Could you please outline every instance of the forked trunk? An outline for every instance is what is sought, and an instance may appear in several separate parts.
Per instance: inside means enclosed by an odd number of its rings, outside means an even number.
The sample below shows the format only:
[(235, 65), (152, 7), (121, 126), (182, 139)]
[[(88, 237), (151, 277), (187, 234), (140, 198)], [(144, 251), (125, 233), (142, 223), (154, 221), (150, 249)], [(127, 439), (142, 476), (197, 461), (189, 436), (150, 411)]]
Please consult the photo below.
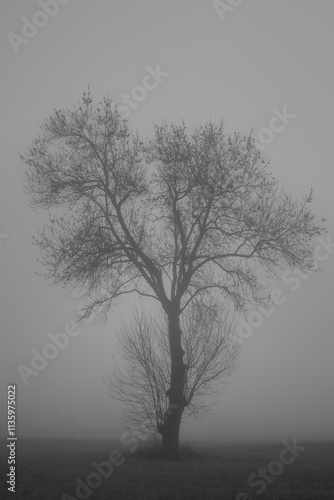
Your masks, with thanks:
[(169, 405), (164, 417), (164, 422), (162, 430), (162, 450), (167, 456), (173, 459), (178, 459), (179, 455), (179, 433), (182, 416), (185, 405), (184, 391), (185, 383), (185, 374), (186, 366), (183, 361), (184, 351), (181, 344), (181, 333), (178, 308), (174, 307), (170, 307), (167, 312), (169, 325), (169, 341), (171, 361), (171, 376), (170, 387), (167, 393)]

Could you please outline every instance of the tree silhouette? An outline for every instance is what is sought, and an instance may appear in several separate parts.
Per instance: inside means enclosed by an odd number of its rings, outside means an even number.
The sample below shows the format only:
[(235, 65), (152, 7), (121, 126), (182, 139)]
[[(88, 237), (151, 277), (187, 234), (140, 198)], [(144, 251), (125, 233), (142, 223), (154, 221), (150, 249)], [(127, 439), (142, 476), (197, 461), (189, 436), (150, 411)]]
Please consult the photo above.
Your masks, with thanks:
[(47, 277), (54, 283), (82, 290), (88, 298), (87, 316), (97, 305), (102, 307), (105, 315), (116, 297), (134, 292), (159, 302), (167, 318), (170, 371), (168, 394), (168, 407), (177, 408), (164, 423), (162, 430), (162, 447), (173, 456), (178, 457), (179, 429), (185, 405), (186, 367), (180, 320), (190, 304), (204, 304), (209, 296), (242, 311), (250, 300), (256, 304), (265, 304), (264, 287), (259, 276), (260, 267), (272, 276), (282, 267), (298, 268), (306, 272), (312, 269), (312, 238), (323, 230), (320, 222), (316, 221), (309, 208), (313, 192), (299, 203), (277, 188), (277, 182), (270, 173), (268, 160), (263, 159), (251, 136), (227, 135), (222, 124), (216, 125), (209, 123), (188, 132), (185, 124), (155, 126), (152, 140), (142, 141), (138, 135), (131, 132), (112, 100), (105, 98), (96, 107), (89, 91), (72, 110), (56, 110), (42, 126), (41, 132), (22, 159), (27, 165), (26, 187), (33, 209), (53, 210), (48, 224), (38, 232), (36, 243), (40, 248)]

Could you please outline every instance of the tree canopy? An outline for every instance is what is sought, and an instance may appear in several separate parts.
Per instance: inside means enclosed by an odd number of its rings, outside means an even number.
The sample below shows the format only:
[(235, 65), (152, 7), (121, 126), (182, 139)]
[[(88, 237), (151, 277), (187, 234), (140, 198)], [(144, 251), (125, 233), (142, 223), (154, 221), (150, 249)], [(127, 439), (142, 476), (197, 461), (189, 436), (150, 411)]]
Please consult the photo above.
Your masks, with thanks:
[(238, 134), (226, 135), (223, 125), (209, 123), (188, 133), (185, 124), (155, 126), (155, 138), (144, 141), (129, 130), (127, 122), (122, 118), (112, 100), (106, 98), (95, 107), (91, 94), (83, 94), (82, 102), (72, 110), (56, 110), (42, 126), (42, 132), (23, 159), (28, 166), (26, 187), (33, 207), (46, 210), (62, 207), (61, 213), (56, 210), (35, 241), (40, 247), (50, 281), (82, 289), (91, 297), (91, 306), (105, 304), (107, 310), (116, 296), (133, 292), (159, 300), (164, 308), (171, 302), (177, 303), (181, 313), (191, 301), (219, 292), (241, 310), (250, 301), (261, 303), (263, 289), (257, 273), (258, 265), (272, 275), (279, 266), (293, 267), (308, 271), (313, 263), (311, 239), (323, 229), (310, 210), (312, 192), (299, 203), (281, 190), (269, 170), (269, 162), (261, 156), (251, 135), (247, 137)]

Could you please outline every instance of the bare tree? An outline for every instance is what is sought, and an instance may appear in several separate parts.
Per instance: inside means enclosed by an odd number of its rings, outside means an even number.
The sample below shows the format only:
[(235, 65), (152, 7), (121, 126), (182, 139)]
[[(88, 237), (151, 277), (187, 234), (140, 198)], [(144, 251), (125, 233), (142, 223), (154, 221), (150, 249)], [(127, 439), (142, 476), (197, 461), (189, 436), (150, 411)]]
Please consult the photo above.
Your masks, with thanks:
[[(123, 417), (125, 424), (131, 426), (146, 423), (147, 428), (163, 435), (164, 423), (172, 412), (168, 404), (168, 391), (171, 373), (171, 364), (168, 340), (168, 323), (164, 314), (157, 318), (136, 310), (134, 320), (130, 325), (125, 324), (118, 336), (121, 358), (124, 362), (122, 368), (115, 362), (105, 381), (110, 395), (124, 404)], [(213, 404), (212, 396), (220, 394), (228, 377), (236, 367), (242, 343), (236, 335), (234, 325), (226, 311), (222, 311), (219, 304), (211, 301), (206, 304), (191, 304), (186, 310), (181, 320), (182, 338), (186, 369), (185, 374), (184, 403), (185, 409), (183, 417), (198, 416), (208, 411), (209, 406)]]
[(171, 362), (168, 401), (169, 408), (178, 408), (163, 424), (162, 446), (174, 457), (178, 456), (180, 422), (185, 408), (185, 376), (187, 369), (180, 320), (186, 309), (194, 301), (205, 302), (206, 297), (220, 295), (222, 303), (230, 303), (241, 311), (249, 301), (259, 305), (265, 301), (263, 284), (259, 278), (258, 268), (263, 268), (270, 277), (282, 267), (298, 268), (306, 272), (312, 269), (313, 261), (312, 238), (321, 232), (322, 227), (310, 210), (312, 193), (300, 202), (294, 201), (282, 191), (278, 191), (277, 183), (269, 171), (269, 161), (262, 158), (252, 136), (226, 135), (223, 125), (205, 124), (188, 133), (185, 124), (156, 126), (154, 138), (144, 143), (136, 134), (132, 134), (111, 100), (106, 98), (96, 107), (89, 92), (73, 110), (57, 110), (44, 122), (41, 132), (23, 159), (28, 166), (26, 186), (33, 207), (53, 211), (49, 224), (39, 231), (37, 240), (47, 271), (46, 275), (52, 282), (82, 290), (90, 300), (87, 315), (97, 306), (104, 306), (105, 315), (116, 297), (134, 292), (159, 302), (167, 317), (169, 353)]

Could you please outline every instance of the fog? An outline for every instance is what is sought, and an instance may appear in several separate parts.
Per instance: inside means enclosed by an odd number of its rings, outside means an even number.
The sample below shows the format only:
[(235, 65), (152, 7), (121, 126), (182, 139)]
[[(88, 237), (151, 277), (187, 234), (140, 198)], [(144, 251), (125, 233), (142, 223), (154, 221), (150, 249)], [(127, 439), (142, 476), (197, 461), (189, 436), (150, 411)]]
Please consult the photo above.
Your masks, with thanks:
[[(333, 3), (329, 1), (294, 0), (243, 2), (220, 18), (211, 2), (193, 1), (91, 2), (87, 0), (69, 2), (33, 37), (18, 45), (16, 54), (8, 36), (9, 32), (21, 34), (22, 16), (31, 19), (40, 8), (34, 0), (1, 3), (2, 118), (1, 123), (2, 153), (0, 210), (1, 415), (2, 435), (6, 435), (7, 385), (17, 383), (17, 431), (20, 438), (119, 438), (124, 429), (120, 422), (120, 405), (108, 395), (103, 379), (110, 368), (113, 354), (118, 357), (116, 337), (122, 316), (129, 320), (135, 300), (124, 298), (110, 311), (107, 323), (83, 322), (64, 347), (34, 375), (21, 376), (19, 366), (32, 367), (32, 360), (51, 340), (50, 336), (74, 327), (68, 324), (78, 319), (78, 308), (82, 301), (69, 298), (61, 287), (53, 287), (35, 272), (41, 269), (37, 261), (38, 249), (32, 245), (32, 237), (46, 217), (30, 210), (22, 184), (24, 166), (19, 158), (39, 132), (39, 126), (54, 108), (70, 107), (77, 102), (88, 84), (97, 100), (107, 94), (119, 98), (141, 84), (150, 66), (168, 74), (129, 114), (129, 125), (144, 135), (152, 135), (152, 123), (184, 121), (190, 125), (225, 119), (226, 130), (259, 133), (284, 106), (293, 119), (265, 145), (264, 154), (270, 158), (272, 172), (289, 193), (298, 198), (314, 188), (313, 209), (317, 216), (327, 218), (328, 234), (323, 241), (334, 241), (332, 140), (333, 126)], [(181, 437), (185, 439), (226, 440), (334, 439), (333, 356), (333, 292), (334, 248), (327, 242), (321, 247), (321, 271), (305, 276), (289, 275), (270, 284), (269, 288), (280, 288), (285, 299), (246, 339), (238, 368), (229, 379), (211, 412), (199, 419), (182, 424)]]

